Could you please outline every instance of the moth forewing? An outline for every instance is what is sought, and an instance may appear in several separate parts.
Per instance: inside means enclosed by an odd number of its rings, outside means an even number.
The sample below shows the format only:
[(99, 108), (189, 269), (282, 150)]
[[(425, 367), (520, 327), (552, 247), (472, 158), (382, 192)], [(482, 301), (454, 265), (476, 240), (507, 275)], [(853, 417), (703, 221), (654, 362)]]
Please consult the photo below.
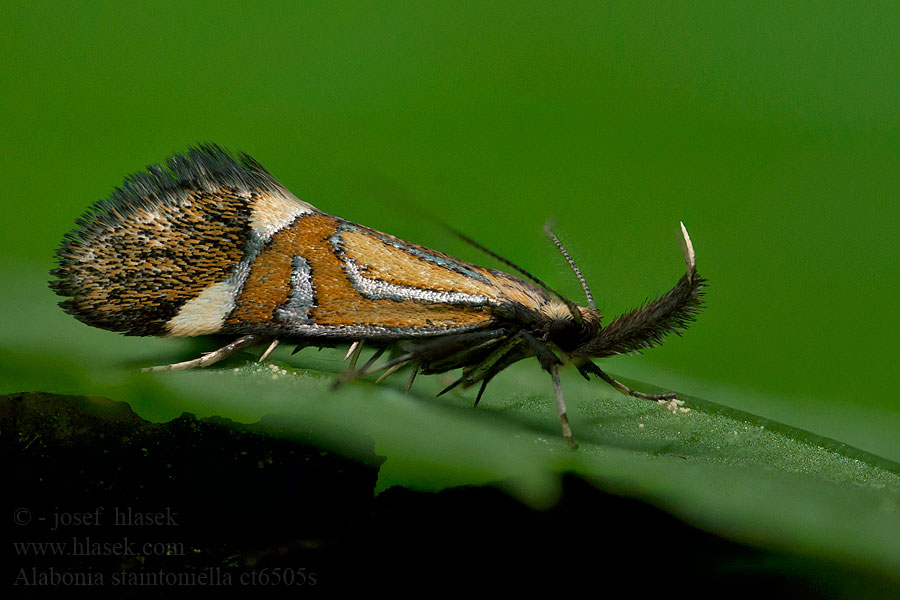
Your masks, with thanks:
[[(654, 400), (672, 401), (676, 394), (650, 395), (635, 392), (605, 374), (589, 359), (645, 349), (662, 343), (668, 333), (680, 333), (701, 309), (704, 280), (697, 276), (693, 246), (682, 223), (682, 246), (688, 272), (670, 292), (602, 328), (587, 282), (558, 239), (547, 230), (582, 284), (590, 307), (580, 307), (510, 261), (460, 234), (463, 239), (514, 269), (525, 278), (481, 267), (323, 212), (293, 195), (257, 162), (245, 154), (236, 158), (216, 145), (202, 145), (131, 177), (107, 199), (95, 203), (62, 240), (50, 288), (66, 298), (60, 307), (86, 324), (126, 334), (177, 337), (216, 334), (235, 336), (234, 342), (199, 358), (150, 370), (207, 367), (249, 346), (268, 344), (259, 360), (265, 360), (280, 342), (321, 346), (348, 344), (349, 371), (337, 381), (381, 372), (380, 380), (403, 368), (411, 368), (407, 391), (418, 373), (433, 374), (462, 368), (462, 376), (450, 387), (480, 385), (476, 406), (490, 379), (513, 363), (533, 355), (550, 375), (565, 439), (574, 447), (558, 372), (563, 362), (572, 361), (584, 376), (597, 375), (624, 393)], [(361, 369), (356, 366), (364, 342), (377, 351)], [(386, 349), (395, 349), (392, 357), (378, 365), (377, 360)]]

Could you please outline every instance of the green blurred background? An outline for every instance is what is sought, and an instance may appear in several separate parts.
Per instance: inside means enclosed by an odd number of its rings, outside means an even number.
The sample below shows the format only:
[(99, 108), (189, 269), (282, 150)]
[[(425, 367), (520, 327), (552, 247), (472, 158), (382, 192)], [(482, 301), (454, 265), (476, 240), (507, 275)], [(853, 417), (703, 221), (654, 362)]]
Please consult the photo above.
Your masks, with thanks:
[[(707, 310), (685, 336), (643, 356), (607, 360), (611, 372), (708, 398), (900, 460), (900, 399), (897, 395), (900, 192), (900, 7), (895, 3), (712, 2), (260, 3), (221, 2), (141, 3), (4, 2), (0, 52), (2, 101), (0, 260), (3, 306), (0, 349), (33, 354), (77, 352), (94, 338), (126, 355), (134, 346), (115, 334), (91, 330), (62, 314), (45, 282), (59, 240), (88, 205), (109, 193), (125, 176), (201, 140), (252, 153), (298, 195), (321, 209), (488, 266), (497, 266), (429, 221), (428, 212), (461, 229), (581, 301), (580, 288), (540, 229), (549, 217), (582, 268), (602, 309), (611, 316), (667, 289), (682, 273), (677, 224), (683, 219), (694, 239), (700, 272), (711, 280)], [(26, 374), (0, 365), (1, 392), (48, 388), (39, 366)]]

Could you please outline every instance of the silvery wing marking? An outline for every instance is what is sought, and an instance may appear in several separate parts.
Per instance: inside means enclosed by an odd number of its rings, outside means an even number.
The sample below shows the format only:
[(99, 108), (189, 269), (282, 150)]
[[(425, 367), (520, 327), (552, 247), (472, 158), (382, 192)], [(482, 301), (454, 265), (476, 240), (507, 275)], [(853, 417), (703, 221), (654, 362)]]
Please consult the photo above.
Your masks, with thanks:
[(297, 324), (302, 323), (312, 324), (313, 320), (309, 317), (309, 311), (315, 304), (315, 297), (312, 274), (310, 266), (306, 259), (299, 255), (295, 255), (292, 260), (291, 289), (291, 296), (284, 306), (276, 310), (276, 316), (278, 320)]
[(393, 300), (399, 302), (411, 300), (440, 304), (475, 306), (495, 305), (497, 302), (485, 296), (454, 292), (437, 291), (409, 286), (393, 284), (377, 279), (368, 278), (362, 274), (362, 270), (353, 259), (345, 258), (342, 262), (346, 272), (355, 289), (362, 295), (372, 300), (385, 299)]

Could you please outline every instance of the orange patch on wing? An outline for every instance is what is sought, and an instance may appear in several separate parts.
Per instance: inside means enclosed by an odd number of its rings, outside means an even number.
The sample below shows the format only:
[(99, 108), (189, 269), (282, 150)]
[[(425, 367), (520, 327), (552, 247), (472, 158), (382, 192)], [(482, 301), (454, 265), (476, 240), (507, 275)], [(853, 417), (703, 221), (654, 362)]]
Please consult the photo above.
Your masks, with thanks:
[[(383, 280), (388, 283), (444, 292), (454, 292), (491, 297), (497, 297), (497, 289), (489, 284), (479, 281), (449, 268), (396, 248), (387, 243), (365, 230), (343, 231), (340, 236), (344, 243), (344, 254), (355, 261), (364, 270), (363, 275), (370, 278)], [(448, 262), (452, 262), (483, 276), (487, 275), (484, 269), (458, 261), (450, 257), (426, 248), (403, 242), (403, 243)]]
[[(277, 325), (274, 316), (274, 311), (288, 301), (291, 293), (290, 284), (293, 256), (300, 255), (307, 261), (312, 273), (315, 303), (307, 315), (318, 325), (333, 326), (370, 326), (392, 328), (431, 328), (476, 326), (490, 322), (492, 317), (489, 311), (480, 307), (433, 304), (408, 300), (400, 302), (388, 299), (373, 300), (363, 297), (352, 285), (329, 240), (342, 222), (329, 215), (318, 213), (312, 213), (298, 218), (289, 226), (276, 233), (254, 262), (235, 309), (228, 321), (232, 324), (246, 322)], [(421, 279), (415, 287), (427, 287)], [(393, 248), (394, 253), (405, 254)]]
[(274, 309), (288, 301), (291, 293), (290, 285), (292, 268), (291, 262), (293, 255), (285, 255), (280, 248), (271, 247), (262, 252), (253, 262), (247, 279), (236, 302), (235, 308), (226, 321), (230, 324), (250, 323), (261, 324), (274, 324)]

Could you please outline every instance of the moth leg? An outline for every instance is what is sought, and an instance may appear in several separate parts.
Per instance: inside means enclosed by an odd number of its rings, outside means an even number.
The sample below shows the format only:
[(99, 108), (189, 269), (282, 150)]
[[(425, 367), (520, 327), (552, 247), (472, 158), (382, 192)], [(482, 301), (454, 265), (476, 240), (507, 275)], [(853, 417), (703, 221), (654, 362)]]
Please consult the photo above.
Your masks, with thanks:
[(563, 435), (569, 446), (573, 450), (577, 449), (578, 445), (574, 438), (568, 419), (567, 410), (564, 399), (558, 372), (558, 365), (551, 365), (550, 372), (553, 383), (559, 417), (560, 418)]
[(529, 344), (534, 351), (543, 369), (550, 373), (554, 388), (558, 412), (564, 438), (572, 450), (578, 449), (578, 445), (574, 438), (567, 414), (567, 408), (564, 399), (558, 372), (558, 367), (561, 362), (557, 356), (544, 344), (535, 338), (530, 332), (524, 330), (519, 333)]
[(491, 371), (494, 366), (509, 353), (515, 350), (526, 342), (521, 335), (519, 334), (513, 336), (501, 346), (489, 354), (484, 360), (479, 363), (470, 371), (466, 373), (464, 377), (467, 386), (485, 378)]
[(281, 340), (275, 338), (268, 347), (259, 358), (257, 362), (264, 362), (279, 344)]
[(436, 397), (439, 397), (455, 388), (463, 382), (466, 377), (462, 376), (436, 394)]
[(377, 349), (362, 368), (358, 371), (357, 376), (360, 377), (376, 372), (391, 365), (389, 363), (376, 370), (370, 371), (370, 369), (374, 364), (384, 353), (386, 349), (382, 347)]
[(489, 381), (500, 370), (494, 370), (497, 364), (506, 357), (514, 352), (526, 342), (517, 334), (510, 338), (498, 348), (494, 350), (479, 363), (464, 371), (461, 377), (439, 392), (436, 396), (440, 396), (462, 384), (465, 388), (479, 381), (483, 382), (476, 398), (475, 405), (477, 407)]
[[(355, 357), (350, 368), (338, 376), (334, 381), (331, 388), (336, 388), (344, 383), (353, 379), (363, 377), (388, 368), (394, 367), (396, 363), (402, 363), (412, 358), (412, 355), (404, 355), (396, 359), (390, 360), (386, 363), (375, 369), (371, 369), (372, 365), (384, 354), (386, 347), (378, 348), (362, 368), (354, 371), (352, 367), (355, 362)], [(361, 339), (359, 345), (352, 352), (357, 355), (362, 346)]]
[(647, 394), (632, 389), (612, 377), (591, 362), (588, 362), (578, 367), (579, 371), (586, 377), (589, 372), (597, 375), (621, 393), (628, 396), (654, 401), (674, 413), (679, 411), (686, 412), (690, 410), (689, 408), (683, 408), (684, 401), (677, 399), (678, 394), (674, 392), (658, 394)]
[(497, 339), (506, 335), (505, 330), (500, 329), (454, 335), (422, 342), (402, 342), (398, 345), (404, 351), (415, 355), (419, 361), (421, 367), (425, 373), (440, 373), (473, 363), (473, 361), (466, 358), (486, 347), (497, 343)]
[(174, 370), (184, 370), (196, 367), (206, 367), (224, 359), (232, 355), (245, 347), (257, 344), (266, 339), (258, 335), (251, 334), (242, 337), (217, 350), (207, 353), (200, 357), (192, 360), (166, 365), (144, 368), (142, 372), (152, 372)]
[(477, 407), (489, 382), (499, 373), (511, 365), (528, 356), (527, 344), (521, 338), (517, 336), (518, 342), (514, 344), (505, 346), (500, 350), (506, 350), (506, 353), (498, 352), (488, 357), (488, 359), (492, 359), (497, 356), (496, 360), (490, 360), (490, 365), (488, 369), (478, 369), (483, 373), (478, 375), (482, 378), (482, 383), (473, 406)]
[(358, 340), (353, 342), (349, 348), (345, 357), (345, 361), (349, 359), (350, 363), (347, 370), (351, 372), (355, 371), (357, 362), (364, 344), (364, 340)]
[(376, 384), (381, 383), (385, 379), (398, 370), (403, 367), (407, 365), (410, 361), (405, 361), (394, 364), (386, 369), (384, 373), (376, 380)]
[(409, 393), (415, 379), (419, 371), (420, 366), (421, 362), (417, 362), (414, 366), (412, 370), (406, 386), (405, 393)]
[(477, 408), (478, 405), (489, 382), (490, 382), (490, 378), (486, 378), (482, 380), (482, 384), (479, 389), (474, 403), (474, 407)]

